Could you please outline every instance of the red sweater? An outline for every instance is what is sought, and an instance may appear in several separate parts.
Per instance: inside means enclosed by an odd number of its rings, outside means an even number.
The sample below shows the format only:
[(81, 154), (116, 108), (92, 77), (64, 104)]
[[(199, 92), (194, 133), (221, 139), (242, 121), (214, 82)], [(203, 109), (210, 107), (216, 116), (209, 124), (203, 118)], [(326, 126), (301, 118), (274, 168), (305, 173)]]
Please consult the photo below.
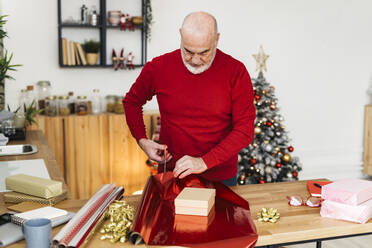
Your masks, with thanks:
[(146, 64), (137, 79), (123, 100), (127, 123), (133, 136), (137, 141), (142, 138), (147, 138), (142, 113), (142, 106), (156, 94), (161, 118), (160, 143), (168, 146), (169, 152), (173, 155), (173, 159), (167, 164), (167, 170), (173, 170), (176, 161), (185, 155), (201, 157), (209, 168), (201, 175), (207, 179), (219, 181), (231, 178), (237, 173), (237, 156), (240, 150), (250, 144), (254, 136), (254, 131), (255, 110), (253, 102), (253, 91), (250, 77), (243, 63), (218, 50), (210, 68), (206, 71), (196, 75), (189, 72), (183, 63), (180, 49), (174, 51), (155, 58)]

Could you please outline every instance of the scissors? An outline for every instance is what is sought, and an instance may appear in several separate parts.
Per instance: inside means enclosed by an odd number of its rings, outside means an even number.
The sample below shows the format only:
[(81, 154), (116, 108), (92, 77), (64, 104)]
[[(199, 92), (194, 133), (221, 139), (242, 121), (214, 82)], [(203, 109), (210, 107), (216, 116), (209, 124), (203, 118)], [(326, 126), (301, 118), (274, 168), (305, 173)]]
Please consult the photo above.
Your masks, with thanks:
[(166, 168), (167, 154), (167, 147), (168, 146), (164, 145), (164, 172), (163, 170), (164, 174), (166, 172)]

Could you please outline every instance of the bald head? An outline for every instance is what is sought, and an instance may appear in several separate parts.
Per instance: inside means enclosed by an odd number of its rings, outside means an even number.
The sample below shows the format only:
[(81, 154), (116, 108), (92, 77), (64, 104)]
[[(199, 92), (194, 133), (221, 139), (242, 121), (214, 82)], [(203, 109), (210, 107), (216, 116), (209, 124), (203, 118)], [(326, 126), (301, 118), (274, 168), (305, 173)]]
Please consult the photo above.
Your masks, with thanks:
[(203, 72), (208, 69), (211, 65), (214, 59), (219, 38), (219, 34), (217, 30), (217, 25), (216, 21), (214, 17), (208, 13), (204, 12), (195, 12), (186, 16), (180, 29), (181, 39), (181, 53), (183, 61), (188, 70), (194, 74), (199, 74)]
[(183, 22), (181, 29), (180, 28), (181, 33), (186, 35), (188, 34), (192, 35), (205, 36), (212, 36), (216, 37), (218, 32), (216, 19), (210, 14), (205, 12), (193, 12), (186, 16)]

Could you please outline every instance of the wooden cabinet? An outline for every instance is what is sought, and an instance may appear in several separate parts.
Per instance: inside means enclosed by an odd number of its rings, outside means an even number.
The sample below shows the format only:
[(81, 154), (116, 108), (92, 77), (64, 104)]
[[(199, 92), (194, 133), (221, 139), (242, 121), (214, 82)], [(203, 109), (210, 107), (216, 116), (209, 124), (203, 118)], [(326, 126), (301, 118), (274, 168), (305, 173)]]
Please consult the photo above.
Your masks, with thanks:
[[(113, 182), (124, 187), (126, 194), (131, 194), (136, 191), (143, 189), (150, 173), (149, 169), (145, 163), (147, 157), (137, 144), (135, 140), (132, 136), (127, 125), (124, 115), (108, 114), (102, 114), (100, 115), (93, 115), (81, 116), (73, 115), (64, 117), (60, 116), (56, 117), (38, 116), (37, 120), (39, 127), (33, 126), (32, 129), (38, 128), (42, 130), (55, 156), (61, 172), (65, 179), (68, 186), (71, 197), (75, 199), (86, 199), (90, 197), (104, 184)], [(152, 123), (152, 114), (144, 114), (144, 119), (147, 130), (148, 137), (151, 137)]]
[(367, 105), (365, 106), (364, 123), (364, 150), (363, 159), (364, 165), (363, 172), (368, 175), (372, 175), (372, 105)]

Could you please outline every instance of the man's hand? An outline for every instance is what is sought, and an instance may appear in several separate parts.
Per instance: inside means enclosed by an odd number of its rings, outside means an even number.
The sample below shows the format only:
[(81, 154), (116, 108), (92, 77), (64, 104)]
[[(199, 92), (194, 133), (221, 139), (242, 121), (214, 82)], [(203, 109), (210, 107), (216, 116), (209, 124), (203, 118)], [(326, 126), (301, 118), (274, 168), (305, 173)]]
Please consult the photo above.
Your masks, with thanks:
[(181, 179), (191, 174), (199, 174), (207, 170), (207, 167), (202, 158), (198, 157), (192, 157), (190, 156), (186, 155), (177, 161), (175, 167), (173, 171), (174, 177), (178, 177)]
[[(140, 139), (138, 143), (141, 148), (147, 155), (150, 159), (159, 163), (164, 163), (164, 145), (160, 144), (148, 139), (143, 138), (141, 139)], [(167, 163), (171, 158), (172, 160), (172, 155), (167, 152)]]

